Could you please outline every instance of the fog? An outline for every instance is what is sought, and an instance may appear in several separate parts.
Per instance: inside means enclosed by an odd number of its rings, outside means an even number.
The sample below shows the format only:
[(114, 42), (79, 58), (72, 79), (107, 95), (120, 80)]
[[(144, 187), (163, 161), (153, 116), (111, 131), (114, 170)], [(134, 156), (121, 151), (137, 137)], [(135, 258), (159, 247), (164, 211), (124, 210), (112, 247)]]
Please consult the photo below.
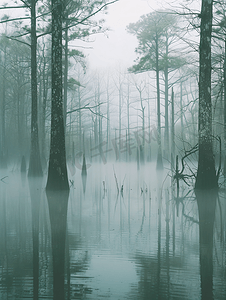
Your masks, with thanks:
[(92, 41), (86, 46), (92, 48), (89, 50), (85, 50), (90, 68), (96, 70), (104, 70), (121, 66), (126, 69), (132, 65), (136, 57), (134, 50), (137, 45), (137, 39), (126, 32), (126, 27), (129, 23), (137, 21), (141, 15), (147, 14), (157, 8), (166, 7), (163, 3), (149, 0), (122, 0), (109, 7), (107, 15), (105, 17), (106, 21), (106, 25), (110, 30), (104, 35), (98, 35), (92, 38)]
[(158, 299), (219, 300), (226, 298), (225, 258), (226, 206), (225, 202), (226, 148), (225, 28), (224, 23), (225, 8), (223, 2), (204, 1), (201, 12), (201, 3), (190, 1), (168, 3), (147, 0), (83, 1), (25, 1), (0, 4), (0, 230), (0, 296), (2, 300), (38, 299), (59, 300), (87, 299), (136, 300)]

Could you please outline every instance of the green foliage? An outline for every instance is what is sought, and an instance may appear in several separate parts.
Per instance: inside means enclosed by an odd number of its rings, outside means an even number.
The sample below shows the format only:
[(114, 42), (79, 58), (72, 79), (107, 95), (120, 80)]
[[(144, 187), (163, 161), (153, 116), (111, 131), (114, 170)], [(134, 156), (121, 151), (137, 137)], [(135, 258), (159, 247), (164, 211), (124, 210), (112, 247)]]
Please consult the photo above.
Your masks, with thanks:
[(71, 57), (75, 57), (73, 58), (78, 57), (85, 58), (85, 57), (84, 53), (78, 50), (74, 49), (69, 51), (69, 56)]
[(5, 14), (1, 19), (1, 21), (5, 21), (9, 19), (9, 16)]
[(68, 90), (75, 90), (78, 86), (82, 86), (80, 82), (71, 77), (68, 79)]
[(160, 59), (159, 64), (159, 69), (163, 72), (166, 66), (171, 70), (175, 70), (180, 68), (186, 64), (186, 59), (180, 56), (169, 56), (163, 55), (163, 58)]
[(134, 50), (138, 54), (137, 63), (130, 68), (129, 69), (130, 72), (138, 73), (152, 70), (156, 70), (156, 50), (158, 53), (158, 67), (160, 71), (164, 71), (165, 67), (172, 70), (176, 69), (184, 65), (186, 62), (183, 58), (174, 56), (172, 56), (168, 53), (166, 53), (166, 45), (170, 37), (173, 37), (176, 31), (176, 17), (170, 14), (165, 11), (158, 11), (142, 16), (138, 22), (129, 24), (127, 27), (127, 31), (132, 34), (136, 36), (138, 40), (138, 47)]
[(129, 68), (128, 71), (132, 73), (141, 73), (147, 71), (153, 70), (155, 67), (154, 68), (155, 63), (151, 57), (151, 55), (147, 54), (139, 59), (138, 63)]
[(86, 66), (85, 57), (84, 53), (76, 49), (72, 49), (74, 50), (69, 51), (69, 57), (74, 59), (75, 62), (80, 64), (82, 66), (84, 74), (86, 71)]
[(106, 1), (102, 1), (86, 0), (82, 1), (76, 0), (69, 0), (65, 2), (64, 15), (65, 29), (70, 29), (69, 36), (69, 40), (88, 38), (92, 34), (100, 33), (106, 30), (103, 26), (104, 20), (102, 19), (98, 21), (93, 19), (89, 17), (96, 12)]

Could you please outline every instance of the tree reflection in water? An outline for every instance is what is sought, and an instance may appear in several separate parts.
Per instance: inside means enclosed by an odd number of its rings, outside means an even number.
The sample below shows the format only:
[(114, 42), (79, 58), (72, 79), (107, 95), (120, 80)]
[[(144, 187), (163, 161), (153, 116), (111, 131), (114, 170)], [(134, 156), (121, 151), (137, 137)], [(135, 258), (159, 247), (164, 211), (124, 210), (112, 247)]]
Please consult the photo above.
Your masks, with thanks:
[(33, 252), (33, 298), (34, 300), (38, 300), (39, 292), (39, 220), (40, 204), (41, 200), (42, 184), (42, 177), (35, 178), (29, 177), (28, 179), (30, 194), (31, 202), (32, 224), (32, 230)]
[[(11, 184), (2, 184), (0, 192), (0, 251), (1, 274), (0, 283), (0, 300), (41, 299), (69, 300), (76, 299), (128, 299), (132, 300), (163, 299), (173, 299), (188, 300), (195, 299), (216, 300), (225, 299), (225, 191), (219, 191), (219, 203), (216, 192), (201, 193), (193, 190), (188, 191), (187, 187), (181, 186), (179, 192), (171, 190), (171, 182), (155, 183), (151, 187), (140, 171), (139, 183), (136, 182), (137, 178), (125, 180), (123, 194), (117, 192), (114, 175), (111, 169), (112, 182), (109, 181), (109, 175), (103, 175), (104, 181), (92, 174), (87, 176), (87, 188), (84, 195), (80, 172), (76, 180), (78, 186), (71, 188), (69, 201), (67, 192), (47, 193), (48, 200), (46, 200), (44, 188), (38, 180), (31, 181), (16, 175), (6, 180)], [(29, 198), (28, 182), (30, 190)]]
[(200, 256), (200, 266), (201, 288), (201, 300), (214, 300), (213, 291), (213, 230), (215, 217), (215, 213), (217, 194), (217, 190), (206, 191), (202, 191), (196, 190), (196, 195), (198, 207), (199, 217), (199, 234)]
[(51, 231), (53, 267), (53, 300), (65, 300), (64, 285), (64, 277), (65, 255), (66, 228), (67, 220), (67, 213), (68, 203), (69, 191), (46, 191), (48, 201)]
[(88, 174), (82, 174), (81, 177), (82, 175), (82, 179), (83, 193), (85, 194), (86, 189), (87, 175)]
[[(146, 255), (139, 252), (134, 258), (138, 267), (137, 272), (139, 276), (138, 291), (133, 290), (133, 294), (130, 294), (132, 300), (138, 297), (141, 299), (171, 299), (176, 295), (176, 291), (180, 289), (180, 299), (189, 299), (189, 295), (185, 292), (186, 288), (186, 283), (182, 281), (177, 283), (173, 283), (176, 269), (183, 270), (185, 267), (185, 258), (181, 252), (182, 257), (175, 255), (174, 249), (170, 251), (169, 208), (170, 201), (168, 195), (168, 191), (165, 189), (165, 202), (166, 206), (165, 215), (166, 228), (165, 243), (165, 250), (161, 249), (162, 230), (161, 229), (161, 197), (159, 192), (158, 195), (158, 240), (157, 255)], [(213, 300), (220, 299), (214, 294), (213, 279), (213, 239), (216, 205), (216, 201), (218, 194), (218, 190), (204, 191), (200, 191), (196, 190), (195, 193), (198, 209), (199, 221), (197, 221), (196, 216), (192, 217), (191, 211), (188, 216), (185, 212), (185, 206), (183, 202), (187, 201), (186, 197), (190, 194), (188, 192), (185, 197), (179, 197), (178, 193), (175, 199), (176, 203), (180, 198), (181, 208), (180, 212), (182, 217), (191, 224), (198, 224), (199, 228), (199, 241), (200, 283), (201, 281), (200, 295), (197, 295), (197, 299), (208, 300)], [(179, 217), (179, 206), (177, 207), (173, 204), (174, 210), (177, 209), (177, 217)], [(189, 276), (193, 276), (191, 272)], [(182, 293), (183, 289), (185, 293)]]

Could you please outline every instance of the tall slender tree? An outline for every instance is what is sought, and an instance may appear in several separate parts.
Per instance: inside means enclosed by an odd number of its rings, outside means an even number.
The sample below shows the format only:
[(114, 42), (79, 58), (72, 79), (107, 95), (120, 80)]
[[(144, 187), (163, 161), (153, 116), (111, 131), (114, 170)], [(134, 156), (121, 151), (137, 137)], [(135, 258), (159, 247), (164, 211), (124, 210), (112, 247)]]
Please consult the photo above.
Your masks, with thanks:
[(160, 21), (162, 17), (156, 12), (142, 16), (138, 22), (129, 24), (127, 28), (128, 32), (132, 34), (137, 36), (139, 44), (135, 51), (142, 57), (138, 58), (138, 63), (128, 70), (132, 72), (137, 73), (154, 70), (156, 75), (157, 104), (157, 130), (158, 134), (157, 141), (158, 145), (157, 164), (157, 169), (163, 169), (162, 152), (161, 134), (161, 130), (160, 91), (160, 51), (164, 43), (163, 38), (163, 34), (166, 24)]
[[(4, 42), (3, 40), (3, 45), (2, 72), (2, 90), (1, 109), (1, 144), (0, 163), (1, 167), (7, 167), (7, 161), (6, 150), (7, 152), (6, 143), (6, 71), (7, 51), (7, 43), (6, 38)], [(7, 26), (5, 30), (5, 34), (7, 37)]]
[(28, 176), (42, 176), (42, 168), (41, 164), (39, 144), (38, 127), (38, 114), (37, 91), (37, 59), (36, 55), (37, 49), (36, 23), (36, 0), (31, 0), (30, 4), (31, 20), (31, 88), (32, 104), (31, 127), (31, 141), (30, 158), (29, 165)]
[(212, 133), (212, 113), (211, 90), (211, 41), (212, 29), (213, 7), (213, 0), (202, 0), (201, 15), (200, 13), (201, 21), (200, 33), (199, 74), (199, 126), (198, 130), (199, 138), (199, 151), (198, 168), (195, 186), (196, 189), (210, 189), (217, 188), (218, 184), (217, 175), (216, 175), (212, 141), (213, 140)]
[[(31, 22), (31, 27), (29, 31), (31, 39), (31, 43), (30, 45), (26, 42), (19, 40), (21, 42), (30, 46), (31, 52), (31, 100), (32, 104), (31, 115), (31, 139), (30, 156), (28, 176), (42, 176), (42, 168), (41, 163), (39, 146), (38, 127), (38, 114), (37, 91), (37, 60), (36, 56), (37, 48), (36, 22), (36, 6), (37, 0), (21, 0), (24, 5), (23, 7), (30, 10), (30, 17), (25, 17), (21, 18), (21, 20), (25, 19), (30, 18)], [(22, 6), (17, 6), (19, 8)], [(10, 19), (6, 21), (11, 21)]]
[(138, 22), (130, 24), (127, 28), (128, 32), (136, 36), (139, 44), (135, 51), (138, 54), (137, 63), (129, 69), (132, 72), (137, 73), (149, 71), (155, 71), (156, 82), (157, 106), (157, 140), (158, 146), (157, 165), (157, 169), (161, 169), (163, 167), (162, 156), (162, 133), (161, 126), (162, 122), (161, 117), (161, 99), (160, 87), (161, 79), (160, 75), (162, 72), (164, 76), (165, 86), (165, 134), (164, 136), (165, 156), (168, 160), (169, 138), (169, 115), (168, 111), (169, 103), (169, 84), (170, 80), (169, 73), (177, 70), (186, 63), (185, 58), (181, 56), (181, 53), (177, 55), (175, 49), (171, 46), (178, 41), (178, 32), (177, 23), (179, 19), (166, 11), (161, 10), (142, 16)]
[(51, 113), (51, 132), (50, 153), (47, 184), (46, 189), (49, 190), (68, 190), (69, 188), (67, 169), (66, 163), (65, 140), (64, 116), (63, 111), (63, 101), (62, 90), (63, 86), (62, 79), (62, 17), (63, 5), (62, 1), (58, 0), (52, 0), (52, 90)]

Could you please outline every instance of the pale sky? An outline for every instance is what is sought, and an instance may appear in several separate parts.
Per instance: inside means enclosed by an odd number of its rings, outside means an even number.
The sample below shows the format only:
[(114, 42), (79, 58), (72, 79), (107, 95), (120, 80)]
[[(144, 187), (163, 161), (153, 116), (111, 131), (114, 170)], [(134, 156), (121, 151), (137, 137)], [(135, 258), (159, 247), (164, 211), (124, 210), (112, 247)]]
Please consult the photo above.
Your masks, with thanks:
[(88, 59), (89, 64), (90, 68), (94, 69), (105, 68), (109, 68), (116, 67), (120, 65), (120, 67), (128, 67), (132, 65), (134, 60), (136, 57), (134, 50), (137, 45), (137, 41), (135, 37), (130, 34), (126, 33), (126, 27), (129, 23), (133, 23), (139, 20), (139, 18), (141, 15), (149, 13), (161, 6), (160, 5), (161, 1), (151, 0), (119, 0), (119, 2), (113, 4), (108, 7), (108, 15), (105, 16), (106, 22), (106, 26), (111, 28), (112, 30), (107, 33), (107, 35), (100, 34), (95, 37), (95, 41), (88, 46), (92, 46), (93, 49), (85, 51)]
[[(119, 0), (119, 1), (108, 6), (108, 14), (104, 15), (99, 13), (98, 18), (104, 18), (106, 21), (105, 26), (112, 29), (105, 34), (99, 34), (91, 38), (93, 42), (84, 44), (77, 40), (70, 43), (73, 46), (77, 47), (78, 45), (88, 47), (93, 47), (90, 50), (77, 48), (86, 54), (88, 65), (90, 69), (101, 69), (118, 67), (123, 68), (128, 68), (133, 64), (136, 57), (135, 48), (137, 45), (137, 38), (126, 32), (126, 26), (139, 20), (140, 16), (149, 13), (158, 8), (164, 8), (168, 0)], [(12, 11), (5, 11), (3, 12), (12, 15)], [(10, 0), (9, 4), (13, 5), (14, 0)], [(21, 0), (17, 2), (21, 5)], [(22, 10), (18, 10), (19, 15)]]

